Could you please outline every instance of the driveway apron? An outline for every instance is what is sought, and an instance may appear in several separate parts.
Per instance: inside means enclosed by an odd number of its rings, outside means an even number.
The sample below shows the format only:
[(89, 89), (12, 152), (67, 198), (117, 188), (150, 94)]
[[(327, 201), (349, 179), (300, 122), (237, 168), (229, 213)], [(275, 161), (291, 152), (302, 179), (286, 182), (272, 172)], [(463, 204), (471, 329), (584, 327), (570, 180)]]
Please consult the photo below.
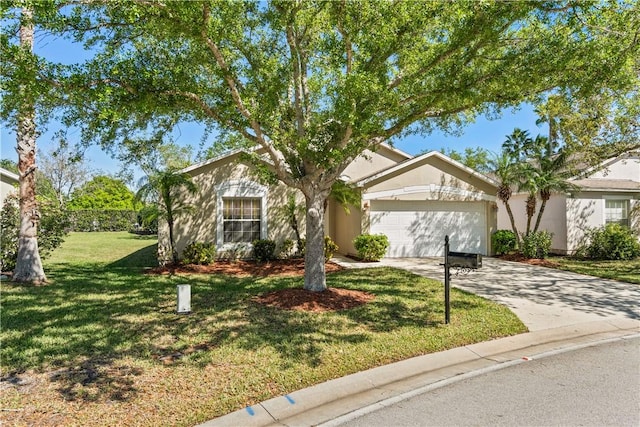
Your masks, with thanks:
[[(541, 330), (587, 322), (617, 318), (640, 319), (640, 285), (632, 284), (588, 276), (559, 270), (490, 258), (483, 258), (483, 267), (477, 270), (456, 273), (456, 269), (451, 269), (451, 286), (491, 299), (507, 306), (516, 314), (531, 331)], [(443, 258), (385, 258), (377, 265), (401, 268), (429, 278), (444, 281)], [(339, 260), (352, 267), (372, 267), (372, 264), (355, 264), (349, 260)]]

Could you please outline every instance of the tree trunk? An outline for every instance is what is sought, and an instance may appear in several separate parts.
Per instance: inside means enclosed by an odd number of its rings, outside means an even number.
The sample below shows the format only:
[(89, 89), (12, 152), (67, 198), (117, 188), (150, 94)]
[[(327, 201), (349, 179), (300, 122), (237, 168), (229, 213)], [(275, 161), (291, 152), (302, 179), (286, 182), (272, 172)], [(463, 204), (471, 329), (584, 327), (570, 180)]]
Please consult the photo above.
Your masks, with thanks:
[(169, 247), (170, 247), (172, 263), (175, 265), (178, 263), (178, 257), (177, 252), (175, 249), (174, 239), (174, 235), (173, 231), (174, 221), (171, 214), (169, 217), (167, 220), (169, 231)]
[(509, 203), (508, 200), (503, 200), (503, 202), (506, 208), (511, 225), (513, 233), (515, 234), (516, 240), (516, 248), (517, 250), (520, 246), (520, 237), (515, 223), (514, 216)]
[(536, 207), (537, 201), (535, 194), (530, 194), (527, 199), (526, 204), (527, 223), (525, 236), (528, 236), (531, 231), (531, 223), (532, 219), (535, 214)]
[(326, 282), (324, 252), (324, 202), (328, 196), (328, 192), (314, 191), (311, 194), (306, 196), (306, 239), (305, 260), (304, 289), (309, 291), (318, 292), (326, 290)]
[[(40, 283), (46, 280), (38, 248), (37, 233), (37, 227), (39, 220), (39, 215), (37, 207), (35, 174), (36, 166), (36, 139), (35, 108), (24, 84), (21, 89), (24, 96), (22, 105), (20, 107), (16, 133), (17, 139), (18, 165), (19, 170), (20, 226), (16, 266), (13, 275), (13, 281)], [(21, 11), (26, 20), (20, 29), (20, 44), (23, 49), (32, 52), (33, 48), (34, 30), (31, 23), (32, 11), (25, 8)]]
[(537, 217), (533, 232), (535, 234), (538, 230), (541, 220), (543, 214), (546, 206), (547, 200), (543, 198), (540, 207)]

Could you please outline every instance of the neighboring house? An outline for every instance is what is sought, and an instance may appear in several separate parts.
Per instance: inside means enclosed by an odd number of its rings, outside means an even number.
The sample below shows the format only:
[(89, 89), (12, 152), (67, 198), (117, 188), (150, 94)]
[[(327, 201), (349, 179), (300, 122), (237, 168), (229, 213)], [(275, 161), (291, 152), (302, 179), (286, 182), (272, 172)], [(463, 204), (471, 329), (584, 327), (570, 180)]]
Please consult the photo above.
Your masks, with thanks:
[[(491, 254), (490, 235), (497, 227), (496, 182), (437, 152), (431, 152), (415, 157), (382, 143), (376, 152), (366, 151), (344, 170), (342, 179), (356, 186), (362, 196), (360, 206), (350, 206), (348, 212), (334, 200), (330, 198), (325, 215), (325, 233), (339, 245), (341, 254), (356, 254), (352, 240), (362, 233), (382, 233), (388, 236), (390, 243), (387, 257), (421, 257), (442, 255), (445, 235), (450, 235), (451, 250)], [(180, 255), (187, 244), (195, 241), (216, 243), (219, 254), (227, 253), (258, 238), (275, 240), (279, 245), (286, 239), (296, 240), (282, 209), (291, 194), (295, 194), (300, 205), (304, 207), (304, 199), (301, 193), (280, 183), (268, 186), (260, 183), (252, 174), (253, 168), (242, 161), (241, 151), (187, 167), (184, 171), (192, 176), (199, 189), (198, 194), (187, 200), (196, 208), (195, 213), (178, 217), (175, 226), (176, 249)], [(168, 239), (166, 227), (160, 230), (160, 242), (165, 245)], [(299, 218), (304, 223), (304, 210)]]
[(8, 194), (13, 192), (17, 192), (17, 188), (19, 181), (19, 177), (18, 175), (3, 168), (0, 168), (0, 208), (4, 203), (4, 201)]
[[(550, 231), (553, 235), (551, 252), (561, 254), (573, 254), (582, 241), (586, 230), (612, 222), (633, 226), (630, 212), (640, 201), (640, 153), (633, 152), (606, 161), (597, 167), (582, 173), (581, 176), (568, 180), (579, 188), (567, 194), (553, 194), (546, 206), (539, 229)], [(526, 194), (514, 194), (510, 202), (518, 230), (523, 233), (526, 228)], [(503, 203), (500, 203), (498, 213), (498, 225), (500, 229), (512, 229)]]

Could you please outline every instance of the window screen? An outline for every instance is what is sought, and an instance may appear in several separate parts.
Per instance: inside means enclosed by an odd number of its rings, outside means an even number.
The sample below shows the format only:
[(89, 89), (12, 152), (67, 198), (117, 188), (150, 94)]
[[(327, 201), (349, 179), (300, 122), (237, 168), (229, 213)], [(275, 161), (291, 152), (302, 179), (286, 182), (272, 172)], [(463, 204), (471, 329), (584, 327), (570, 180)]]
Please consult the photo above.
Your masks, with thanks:
[(250, 243), (255, 240), (260, 239), (261, 223), (261, 198), (223, 198), (223, 219), (224, 243), (236, 243), (243, 242)]
[(628, 216), (629, 210), (629, 200), (605, 200), (605, 219), (606, 223), (617, 223), (628, 226), (629, 224), (629, 220)]

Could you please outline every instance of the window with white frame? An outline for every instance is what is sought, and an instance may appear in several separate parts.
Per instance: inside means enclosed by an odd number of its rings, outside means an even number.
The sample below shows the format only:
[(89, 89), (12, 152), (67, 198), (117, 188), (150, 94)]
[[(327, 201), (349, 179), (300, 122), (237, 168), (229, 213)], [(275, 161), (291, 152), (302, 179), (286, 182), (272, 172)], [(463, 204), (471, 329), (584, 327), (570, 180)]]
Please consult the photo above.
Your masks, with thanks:
[(606, 199), (605, 202), (605, 223), (618, 223), (622, 225), (629, 226), (629, 208), (630, 204), (629, 200), (613, 199)]
[(244, 198), (234, 197), (232, 198), (223, 198), (223, 243), (249, 243), (261, 238), (261, 223), (262, 219), (261, 198)]
[(216, 212), (216, 220), (217, 224), (216, 241), (218, 249), (225, 250), (238, 245), (243, 246), (251, 244), (254, 240), (266, 238), (267, 234), (267, 188), (255, 182), (246, 180), (232, 180), (219, 184), (216, 188), (217, 207)]

